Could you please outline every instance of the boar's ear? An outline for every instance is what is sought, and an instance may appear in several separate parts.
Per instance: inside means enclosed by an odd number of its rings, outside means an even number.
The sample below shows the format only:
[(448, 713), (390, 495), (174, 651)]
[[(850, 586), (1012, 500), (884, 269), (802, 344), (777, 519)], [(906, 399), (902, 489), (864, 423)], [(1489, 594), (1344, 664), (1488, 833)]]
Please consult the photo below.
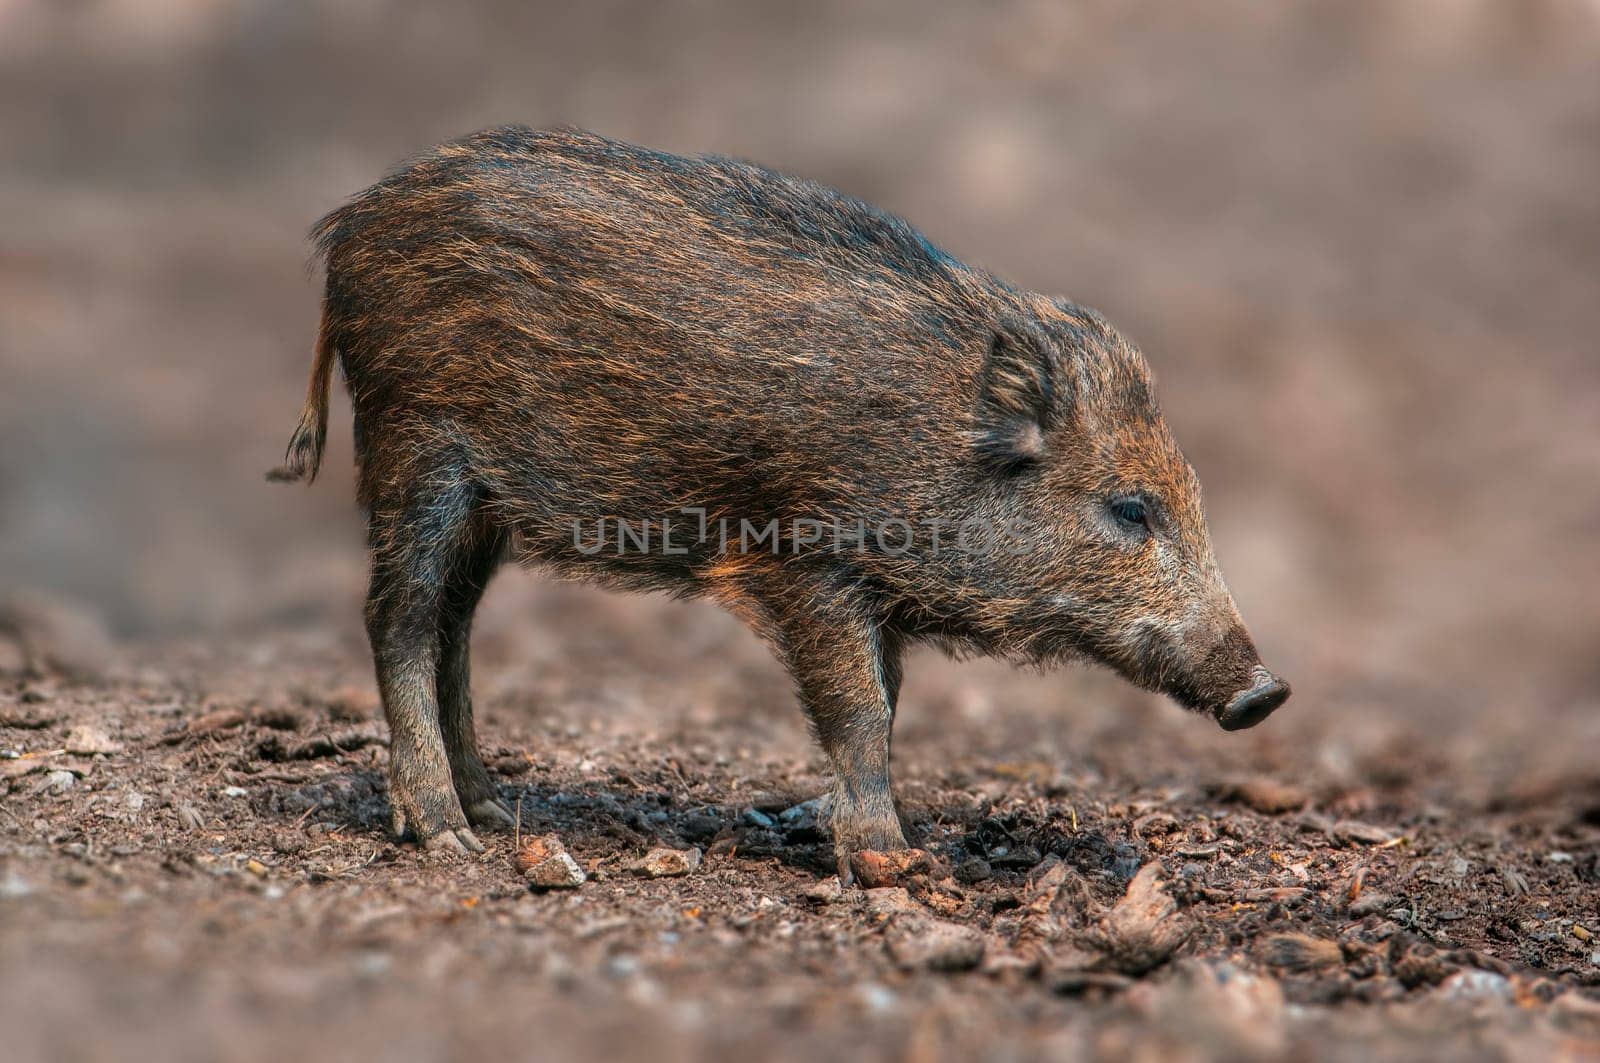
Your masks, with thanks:
[(977, 411), (977, 447), (982, 458), (1004, 471), (1015, 471), (1044, 458), (1046, 449), (1046, 434), (1054, 421), (1061, 390), (1060, 371), (1053, 356), (1053, 343), (1037, 323), (1021, 317), (1008, 317), (997, 324), (979, 381), (979, 399)]

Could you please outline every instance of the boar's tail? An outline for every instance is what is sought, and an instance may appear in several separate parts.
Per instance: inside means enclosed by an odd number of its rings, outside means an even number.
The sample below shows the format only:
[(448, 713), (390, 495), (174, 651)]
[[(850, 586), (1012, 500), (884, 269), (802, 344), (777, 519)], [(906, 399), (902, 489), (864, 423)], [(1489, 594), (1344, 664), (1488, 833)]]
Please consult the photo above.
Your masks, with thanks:
[(285, 464), (266, 473), (267, 479), (275, 482), (314, 481), (319, 469), (326, 438), (331, 379), (336, 354), (325, 308), (319, 331), (306, 397), (299, 421), (286, 450)]

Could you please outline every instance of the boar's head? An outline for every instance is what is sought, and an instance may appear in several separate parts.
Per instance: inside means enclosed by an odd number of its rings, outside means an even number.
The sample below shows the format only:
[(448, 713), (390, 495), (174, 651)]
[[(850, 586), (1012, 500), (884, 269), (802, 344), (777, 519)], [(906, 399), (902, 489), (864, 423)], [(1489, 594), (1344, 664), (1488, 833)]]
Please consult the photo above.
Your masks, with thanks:
[(1142, 355), (1093, 311), (1042, 300), (1025, 311), (1005, 316), (996, 329), (979, 381), (975, 442), (989, 489), (984, 505), (1012, 528), (1016, 546), (989, 557), (990, 619), (1003, 648), (1039, 659), (1068, 655), (1089, 656), (1143, 687), (1163, 692), (1191, 709), (1210, 713), (1226, 730), (1242, 729), (1260, 722), (1289, 697), (1289, 686), (1263, 666), (1215, 560), (1202, 507), (1199, 481), (1176, 444), (1155, 401), (1150, 374)]

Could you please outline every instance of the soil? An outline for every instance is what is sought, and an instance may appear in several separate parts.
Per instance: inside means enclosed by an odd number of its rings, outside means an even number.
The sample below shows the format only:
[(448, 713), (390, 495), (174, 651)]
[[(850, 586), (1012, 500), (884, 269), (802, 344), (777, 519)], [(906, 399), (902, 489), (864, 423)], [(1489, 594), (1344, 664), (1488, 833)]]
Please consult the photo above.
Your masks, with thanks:
[[(478, 641), (480, 738), (507, 803), (519, 808), (521, 835), (485, 835), (489, 852), (472, 861), (424, 853), (388, 835), (385, 734), (356, 629), (330, 621), (188, 642), (102, 647), (55, 611), (10, 647), (0, 718), (0, 1024), (24, 1058), (282, 1058), (287, 1052), (443, 1059), (480, 1051), (629, 1058), (1033, 1058), (1065, 1054), (1146, 1058), (1572, 1057), (1600, 1049), (1600, 930), (1600, 775), (1554, 780), (1489, 799), (1441, 780), (1425, 743), (1390, 742), (1343, 776), (1311, 751), (1274, 743), (1270, 724), (1241, 746), (1211, 745), (1210, 723), (1141, 700), (1117, 706), (1115, 681), (1082, 671), (1037, 678), (991, 665), (915, 659), (897, 753), (898, 790), (926, 857), (857, 862), (864, 883), (841, 889), (815, 799), (827, 782), (774, 664), (731, 620), (707, 608), (513, 581), (486, 609)], [(576, 889), (537, 889), (517, 869), (518, 840), (540, 859), (563, 846), (585, 879)], [(76, 678), (47, 662), (76, 660)]]
[[(306, 3), (121, 0), (0, 5), (0, 1059), (556, 1058), (633, 1059), (1561, 1059), (1600, 1055), (1600, 594), (1599, 301), (1600, 7), (1563, 0), (1425, 4), (986, 4)], [(359, 618), (365, 578), (346, 400), (337, 394), (322, 477), (308, 492), (268, 485), (303, 398), (321, 290), (304, 235), (315, 219), (427, 145), (505, 121), (580, 127), (674, 152), (732, 154), (835, 186), (903, 216), (956, 257), (1103, 311), (1150, 359), (1168, 422), (1201, 477), (1217, 558), (1266, 662), (1294, 684), (1295, 698), (1262, 727), (1234, 735), (1092, 669), (1036, 674), (920, 653), (909, 662), (895, 738), (895, 787), (926, 855), (863, 860), (864, 889), (840, 890), (814, 800), (828, 782), (781, 670), (738, 623), (712, 608), (499, 576), (476, 624), (474, 674), (480, 738), (522, 827), (470, 862), (434, 858), (388, 836), (385, 738)]]

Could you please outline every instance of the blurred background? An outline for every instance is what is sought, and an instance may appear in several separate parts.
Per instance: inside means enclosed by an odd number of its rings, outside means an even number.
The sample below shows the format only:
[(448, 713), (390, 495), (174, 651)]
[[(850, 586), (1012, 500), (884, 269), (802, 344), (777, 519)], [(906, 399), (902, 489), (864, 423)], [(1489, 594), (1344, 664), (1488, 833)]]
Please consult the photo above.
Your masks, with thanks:
[[(941, 246), (1018, 284), (1099, 307), (1148, 352), (1172, 426), (1201, 475), (1222, 565), (1267, 660), (1296, 682), (1297, 698), (1260, 743), (1423, 742), (1464, 774), (1592, 768), (1600, 721), (1600, 7), (1593, 0), (1154, 4), (1150, 3), (489, 3), (427, 5), (376, 0), (0, 0), (0, 591), (36, 590), (94, 612), (119, 640), (228, 637), (319, 619), (356, 632), (364, 568), (350, 481), (349, 409), (338, 396), (325, 475), (311, 491), (267, 485), (301, 403), (320, 293), (304, 236), (313, 221), (407, 155), (494, 123), (573, 124), (678, 153), (729, 153), (825, 182), (907, 217)], [(755, 662), (761, 651), (708, 607), (623, 599), (506, 576), (491, 595), (485, 623), (505, 665), (555, 626), (586, 629), (611, 671), (646, 676), (681, 640), (713, 670), (725, 646)], [(960, 676), (964, 697), (1022, 701), (1059, 715), (1063, 746), (1075, 720), (1150, 721), (1170, 709), (1094, 676), (1018, 677), (998, 666), (929, 664), (930, 675)], [(914, 669), (907, 719), (940, 689)]]

